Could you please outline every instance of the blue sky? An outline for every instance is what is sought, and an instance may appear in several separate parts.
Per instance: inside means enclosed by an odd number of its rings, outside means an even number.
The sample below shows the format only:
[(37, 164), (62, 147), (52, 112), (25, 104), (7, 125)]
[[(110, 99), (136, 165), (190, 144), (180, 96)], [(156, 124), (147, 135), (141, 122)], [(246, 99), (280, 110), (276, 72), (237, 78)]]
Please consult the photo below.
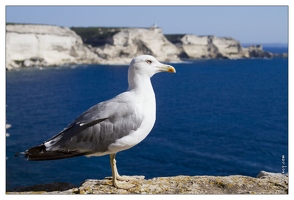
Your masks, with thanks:
[(288, 43), (288, 6), (6, 6), (6, 22), (47, 24), (70, 27), (75, 26), (80, 26), (85, 27), (89, 26), (136, 27), (147, 27), (151, 26), (155, 23), (162, 28), (164, 34), (189, 33), (197, 35), (213, 35), (221, 37), (225, 36), (234, 38), (238, 40), (242, 43)]

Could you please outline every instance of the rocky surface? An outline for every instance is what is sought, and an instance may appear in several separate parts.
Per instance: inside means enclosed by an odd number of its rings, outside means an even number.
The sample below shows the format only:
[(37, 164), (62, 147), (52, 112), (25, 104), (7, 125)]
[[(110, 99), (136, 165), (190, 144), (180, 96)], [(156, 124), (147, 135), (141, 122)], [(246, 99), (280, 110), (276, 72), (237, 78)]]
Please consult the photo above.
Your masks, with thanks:
[(7, 194), (288, 194), (288, 175), (277, 173), (273, 173), (261, 171), (256, 178), (247, 176), (236, 175), (230, 176), (186, 176), (164, 177), (154, 178), (147, 180), (143, 179), (139, 179), (135, 181), (129, 181), (132, 183), (136, 185), (136, 186), (127, 190), (123, 189), (117, 189), (111, 185), (111, 180), (103, 179), (105, 180), (87, 180), (78, 187), (69, 183), (55, 183), (16, 188), (15, 190), (7, 192)]
[(95, 53), (100, 57), (106, 60), (106, 63), (129, 63), (130, 59), (139, 55), (144, 54), (152, 55), (160, 61), (178, 61), (180, 60), (178, 56), (179, 52), (178, 48), (166, 39), (162, 32), (162, 30), (158, 28), (124, 28), (126, 29), (121, 29), (108, 40), (109, 42), (102, 46), (92, 48)]
[(70, 64), (89, 63), (99, 63), (100, 61), (98, 57), (87, 47), (83, 43), (81, 38), (73, 31), (68, 28), (58, 26), (21, 24), (15, 24), (13, 25), (6, 25), (6, 68), (9, 69), (21, 67), (42, 66), (46, 66)]
[(244, 57), (243, 49), (238, 41), (231, 38), (223, 38), (212, 36), (199, 36), (191, 34), (184, 35), (167, 35), (167, 38), (177, 46), (181, 50), (180, 54), (182, 58), (199, 59), (214, 58), (212, 59), (219, 58), (240, 58)]
[(263, 51), (263, 49), (262, 45), (258, 45), (254, 46), (250, 46), (247, 48), (246, 49), (247, 51), (246, 52), (248, 57), (253, 58), (271, 58), (275, 55), (273, 54), (274, 53), (268, 52)]
[(287, 54), (277, 55), (263, 51), (262, 45), (251, 46), (247, 48), (242, 47), (239, 41), (228, 37), (204, 36), (199, 36), (191, 34), (171, 35), (164, 35), (161, 28), (156, 27), (144, 28), (113, 28), (91, 27), (72, 27), (71, 29), (64, 27), (45, 25), (23, 24), (6, 24), (6, 69), (12, 69), (20, 67), (43, 66), (48, 66), (85, 63), (90, 64), (94, 63), (99, 64), (128, 64), (133, 57), (143, 54), (149, 54), (155, 56), (158, 60), (163, 62), (174, 61), (179, 61), (187, 59), (227, 59), (250, 58), (271, 58), (274, 56), (287, 56)]
[(180, 51), (179, 57), (183, 59), (220, 59), (218, 58), (227, 59), (252, 58), (272, 58), (273, 54), (269, 52), (264, 51), (261, 45), (251, 46), (247, 48), (242, 47), (239, 41), (229, 37), (204, 36), (199, 36), (191, 34), (185, 34), (181, 35), (165, 35), (171, 42), (177, 46)]

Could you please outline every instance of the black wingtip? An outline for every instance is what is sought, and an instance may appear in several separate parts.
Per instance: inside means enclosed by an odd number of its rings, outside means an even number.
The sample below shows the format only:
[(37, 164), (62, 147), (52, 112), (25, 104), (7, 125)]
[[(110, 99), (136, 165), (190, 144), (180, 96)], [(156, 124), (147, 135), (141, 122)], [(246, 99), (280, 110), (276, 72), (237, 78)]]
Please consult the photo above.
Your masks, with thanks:
[(27, 158), (28, 161), (34, 161), (53, 160), (60, 159), (69, 158), (77, 156), (85, 155), (86, 154), (85, 152), (73, 151), (55, 150), (57, 151), (47, 151), (45, 145), (43, 144), (34, 147), (29, 149), (24, 152), (20, 152), (15, 154), (14, 157), (20, 157)]

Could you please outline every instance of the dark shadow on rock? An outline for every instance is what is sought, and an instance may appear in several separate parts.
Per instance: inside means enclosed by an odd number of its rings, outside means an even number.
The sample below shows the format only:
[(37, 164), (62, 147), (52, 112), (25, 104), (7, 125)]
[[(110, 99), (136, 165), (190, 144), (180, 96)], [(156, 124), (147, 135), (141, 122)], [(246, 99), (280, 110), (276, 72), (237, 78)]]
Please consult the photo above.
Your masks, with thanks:
[(65, 182), (52, 182), (54, 183), (43, 184), (39, 184), (31, 186), (23, 187), (19, 187), (15, 188), (8, 192), (21, 192), (38, 191), (38, 192), (41, 191), (51, 192), (56, 191), (65, 191), (70, 189), (77, 188), (77, 186), (73, 184)]

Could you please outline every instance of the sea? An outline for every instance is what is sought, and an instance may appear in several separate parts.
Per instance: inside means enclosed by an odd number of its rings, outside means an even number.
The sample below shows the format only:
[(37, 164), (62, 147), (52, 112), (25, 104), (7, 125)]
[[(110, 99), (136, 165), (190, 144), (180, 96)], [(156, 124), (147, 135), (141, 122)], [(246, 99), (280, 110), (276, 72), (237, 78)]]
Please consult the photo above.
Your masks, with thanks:
[[(213, 176), (241, 175), (256, 177), (261, 170), (277, 173), (288, 173), (288, 58), (273, 58), (273, 59), (197, 60), (180, 63), (171, 63), (177, 70), (177, 74), (161, 73), (153, 76), (152, 80), (157, 102), (157, 118), (153, 129), (146, 139), (133, 148), (117, 153), (117, 165), (119, 173), (123, 175), (144, 175), (146, 179), (181, 175), (198, 176), (204, 175)], [(56, 182), (68, 182), (79, 185), (87, 179), (101, 179), (112, 175), (108, 155), (100, 157), (78, 157), (60, 160), (42, 161), (28, 161), (24, 158), (14, 157), (17, 152), (22, 152), (29, 148), (40, 144), (59, 132), (84, 111), (97, 103), (111, 98), (127, 89), (127, 75), (128, 65), (71, 65), (39, 68), (34, 68), (6, 71), (6, 123), (12, 126), (6, 130), (6, 191), (17, 187)], [(279, 53), (287, 52), (287, 47), (268, 47), (270, 52)]]

